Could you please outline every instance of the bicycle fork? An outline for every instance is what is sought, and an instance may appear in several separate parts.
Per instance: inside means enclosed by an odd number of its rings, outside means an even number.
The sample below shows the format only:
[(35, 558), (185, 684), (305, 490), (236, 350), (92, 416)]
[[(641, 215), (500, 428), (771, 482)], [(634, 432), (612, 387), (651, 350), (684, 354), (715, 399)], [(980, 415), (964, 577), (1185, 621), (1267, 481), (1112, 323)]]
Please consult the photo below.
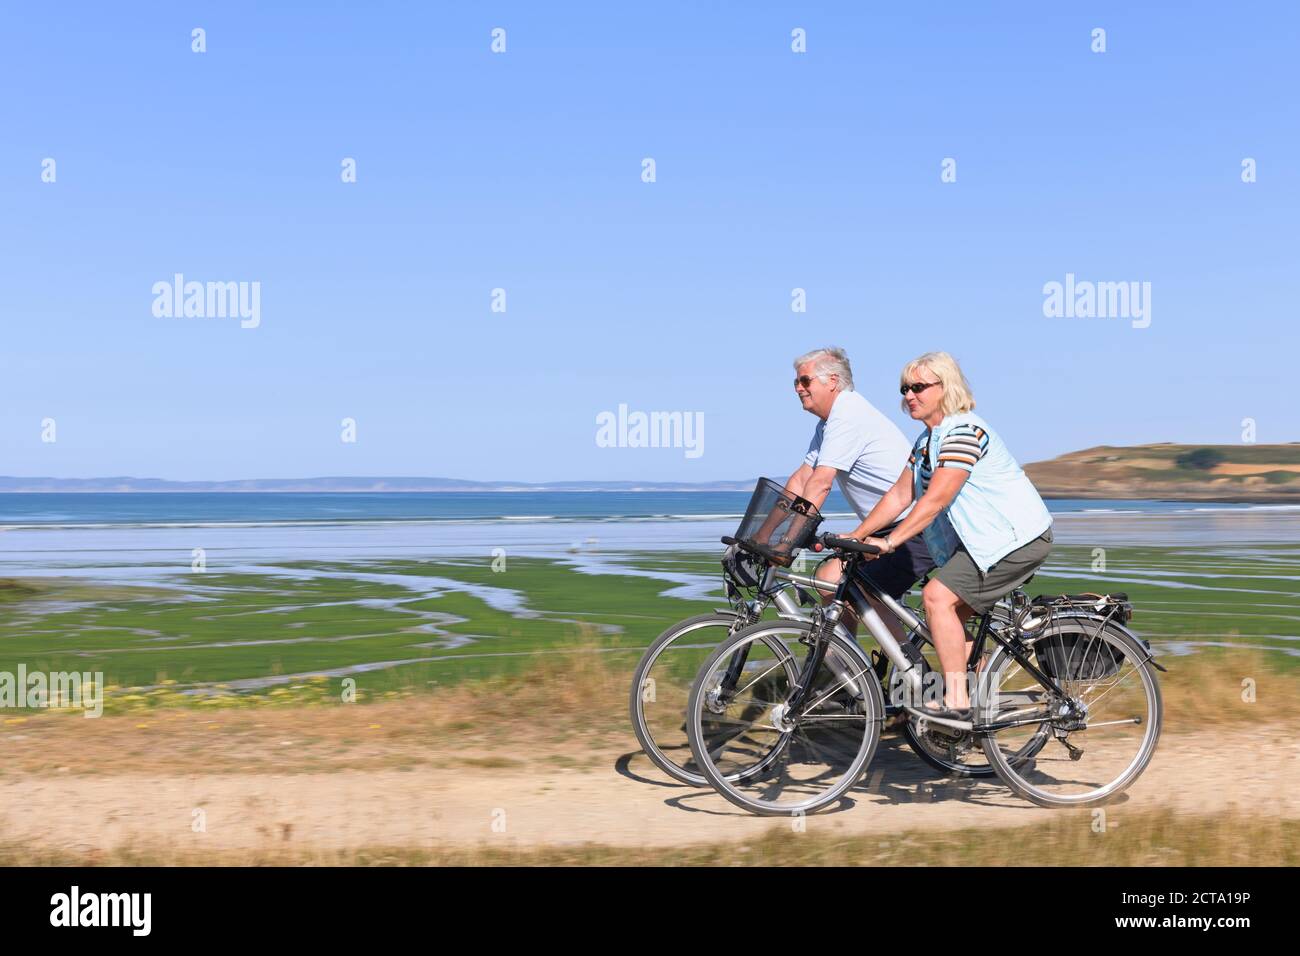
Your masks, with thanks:
[[(777, 592), (773, 598), (773, 602), (781, 616), (788, 619), (805, 621), (819, 619), (832, 626), (835, 633), (847, 640), (857, 643), (856, 637), (840, 619), (842, 611), (833, 603), (822, 608), (819, 615), (811, 615), (802, 608), (792, 596), (785, 592)], [(826, 657), (824, 651), (816, 663), (820, 665), (824, 661), (839, 682), (837, 688), (851, 686), (864, 675), (852, 673), (836, 655)], [(813, 590), (827, 592), (836, 590), (838, 586), (832, 587), (814, 577), (783, 571), (780, 576)], [(810, 675), (816, 672), (805, 669)]]

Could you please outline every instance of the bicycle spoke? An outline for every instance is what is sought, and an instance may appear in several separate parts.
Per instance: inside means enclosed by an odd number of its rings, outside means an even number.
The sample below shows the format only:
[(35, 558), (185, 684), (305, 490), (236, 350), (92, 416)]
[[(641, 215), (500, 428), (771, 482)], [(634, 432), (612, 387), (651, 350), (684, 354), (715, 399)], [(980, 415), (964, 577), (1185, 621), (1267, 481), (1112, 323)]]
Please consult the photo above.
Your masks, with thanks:
[(735, 615), (711, 614), (689, 619), (668, 630), (648, 648), (637, 668), (630, 699), (630, 710), (634, 729), (647, 757), (666, 774), (682, 782), (698, 786), (707, 784), (691, 752), (687, 735), (687, 706), (695, 677), (704, 662), (718, 645), (734, 633)]
[[(1045, 672), (1053, 676), (1067, 699), (1060, 699), (1046, 687), (1038, 689), (1050, 706), (998, 712), (995, 720), (1013, 720), (1039, 711), (1047, 720), (989, 732), (984, 741), (985, 752), (1000, 774), (1018, 793), (1044, 806), (1090, 805), (1100, 802), (1127, 786), (1145, 766), (1153, 751), (1160, 724), (1159, 688), (1145, 666), (1134, 666), (1134, 641), (1106, 629), (1105, 619), (1066, 622), (1056, 626), (1058, 630), (1036, 642), (1033, 650)], [(990, 688), (1001, 696), (1025, 693), (1002, 689), (1021, 668), (1004, 652), (1000, 652)], [(1037, 740), (1039, 749), (1017, 763), (1014, 754), (1023, 753)]]
[(769, 674), (773, 672), (778, 668), (782, 666), (782, 662), (778, 661), (769, 668), (761, 673), (742, 689), (736, 692), (733, 697), (738, 698), (750, 688), (760, 681)]
[[(856, 683), (868, 670), (862, 670), (855, 674), (843, 679), (840, 684), (833, 688), (811, 705), (807, 706), (799, 715), (803, 717), (827, 700), (837, 692), (852, 682)], [(872, 673), (874, 677), (874, 669)]]
[[(765, 639), (743, 632), (716, 649), (701, 671), (691, 700), (701, 702), (702, 712), (692, 716), (692, 746), (712, 784), (735, 803), (760, 812), (785, 813), (814, 808), (851, 786), (878, 740), (880, 715), (874, 712), (880, 693), (871, 698), (869, 691), (878, 686), (878, 677), (859, 651), (845, 651), (836, 638), (820, 656), (812, 649), (801, 664), (775, 636)], [(709, 696), (705, 688), (716, 687), (732, 656), (741, 653), (760, 676), (745, 685), (746, 692), (760, 690), (761, 703), (743, 693), (729, 700)], [(806, 633), (808, 625), (788, 624), (753, 627), (755, 633)], [(810, 702), (787, 714), (788, 702), (800, 686), (817, 689), (805, 694)], [(818, 656), (818, 667), (812, 674), (805, 671)], [(712, 714), (708, 707), (721, 707), (723, 714)], [(857, 707), (871, 708), (871, 712), (850, 712)]]

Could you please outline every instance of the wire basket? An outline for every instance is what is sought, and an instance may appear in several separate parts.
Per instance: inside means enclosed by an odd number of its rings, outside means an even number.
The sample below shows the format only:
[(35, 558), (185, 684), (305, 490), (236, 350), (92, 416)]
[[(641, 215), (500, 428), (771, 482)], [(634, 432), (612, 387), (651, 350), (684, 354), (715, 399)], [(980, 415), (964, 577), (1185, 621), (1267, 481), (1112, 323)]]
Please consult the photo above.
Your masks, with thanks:
[(790, 566), (798, 550), (812, 545), (822, 518), (817, 508), (805, 499), (788, 493), (781, 485), (767, 478), (760, 478), (739, 527), (734, 536), (741, 545), (771, 562), (782, 567)]

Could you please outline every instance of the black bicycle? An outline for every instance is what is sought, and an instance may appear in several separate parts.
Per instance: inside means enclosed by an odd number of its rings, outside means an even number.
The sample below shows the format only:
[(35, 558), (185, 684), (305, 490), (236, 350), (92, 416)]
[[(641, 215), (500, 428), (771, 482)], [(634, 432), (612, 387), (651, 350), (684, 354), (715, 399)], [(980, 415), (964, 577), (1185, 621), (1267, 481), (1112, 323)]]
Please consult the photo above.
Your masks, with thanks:
[(942, 683), (914, 641), (897, 642), (865, 597), (868, 592), (907, 628), (929, 642), (929, 632), (919, 617), (854, 573), (863, 556), (876, 550), (858, 541), (826, 535), (820, 540), (844, 561), (845, 571), (831, 603), (813, 612), (812, 621), (769, 621), (746, 626), (718, 645), (699, 669), (687, 705), (687, 735), (695, 764), (708, 782), (732, 803), (763, 815), (807, 813), (834, 803), (857, 782), (873, 756), (889, 709), (878, 673), (864, 651), (838, 625), (850, 605), (893, 663), (896, 676), (886, 685), (895, 705), (914, 718), (918, 734), (977, 742), (992, 770), (1020, 795), (1044, 807), (1089, 806), (1111, 799), (1139, 777), (1154, 753), (1162, 722), (1162, 703), (1149, 646), (1125, 627), (1132, 609), (1125, 595), (1065, 595), (1030, 599), (1014, 592), (1001, 620), (992, 611), (980, 617), (967, 661), (973, 708), (971, 721), (927, 714), (925, 705), (942, 699)]
[[(666, 629), (647, 647), (635, 668), (629, 694), (629, 716), (636, 736), (646, 756), (668, 776), (694, 787), (709, 783), (691, 755), (686, 718), (690, 692), (702, 663), (720, 643), (774, 612), (780, 619), (811, 622), (818, 601), (813, 594), (828, 587), (813, 575), (791, 570), (797, 548), (814, 543), (820, 516), (811, 502), (790, 495), (771, 479), (760, 479), (735, 537), (723, 537), (722, 579), (729, 606), (688, 618)], [(952, 776), (983, 777), (995, 774), (973, 734), (930, 725), (910, 716), (901, 729), (910, 747), (930, 765)], [(898, 684), (895, 665), (885, 654), (872, 652), (872, 663), (885, 691), (887, 716), (900, 713), (890, 686)], [(929, 667), (937, 668), (937, 657), (924, 628), (908, 632), (909, 655), (918, 654)], [(994, 620), (1004, 620), (1008, 612), (1000, 605), (993, 613)], [(854, 637), (845, 627), (842, 636)]]

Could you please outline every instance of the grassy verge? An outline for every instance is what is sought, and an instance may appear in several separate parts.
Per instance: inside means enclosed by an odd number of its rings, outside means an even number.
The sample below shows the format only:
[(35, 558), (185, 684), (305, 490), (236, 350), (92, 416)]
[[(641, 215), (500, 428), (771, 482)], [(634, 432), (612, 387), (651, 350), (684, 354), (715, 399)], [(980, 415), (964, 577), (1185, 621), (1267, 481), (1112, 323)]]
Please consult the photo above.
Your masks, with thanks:
[(1300, 704), (1300, 673), (1283, 663), (1276, 654), (1252, 649), (1207, 648), (1193, 655), (1161, 658), (1161, 662), (1168, 670), (1158, 676), (1164, 702), (1166, 732), (1192, 731), (1209, 726), (1243, 726), (1252, 722), (1279, 723), (1293, 720)]
[(243, 697), (239, 706), (211, 708), (139, 701), (126, 713), (108, 708), (100, 719), (87, 719), (77, 709), (7, 717), (0, 721), (0, 741), (11, 735), (22, 744), (10, 747), (0, 773), (63, 773), (101, 775), (128, 767), (137, 772), (242, 772), (297, 773), (360, 769), (399, 769), (422, 766), (500, 769), (563, 759), (568, 767), (603, 762), (591, 750), (634, 745), (626, 710), (628, 681), (637, 657), (589, 635), (533, 658), (521, 673), (463, 681), (428, 693), (409, 691), (358, 694), (356, 703), (343, 703), (335, 696), (296, 700), (286, 697), (274, 706)]
[[(507, 769), (563, 760), (568, 767), (602, 766), (610, 749), (635, 749), (626, 710), (628, 683), (637, 656), (589, 634), (534, 658), (521, 673), (462, 681), (429, 693), (395, 692), (358, 696), (358, 704), (342, 704), (336, 696), (297, 706), (289, 697), (282, 706), (257, 705), (251, 701), (235, 709), (202, 709), (141, 704), (135, 711), (88, 720), (75, 711), (3, 718), (0, 733), (26, 742), (11, 749), (0, 774), (64, 772), (99, 775), (127, 766), (139, 771), (304, 773), (354, 769), (398, 769), (416, 767)], [(1159, 676), (1165, 704), (1164, 737), (1219, 728), (1226, 730), (1288, 726), (1300, 700), (1300, 679), (1293, 670), (1278, 668), (1275, 654), (1223, 649), (1165, 661), (1171, 670)], [(1250, 681), (1255, 700), (1248, 700), (1241, 682)]]
[(1111, 827), (1101, 833), (1094, 831), (1091, 813), (1059, 813), (1046, 823), (1025, 827), (991, 829), (986, 827), (941, 832), (911, 831), (896, 834), (843, 837), (820, 833), (816, 816), (806, 821), (806, 832), (793, 832), (788, 825), (774, 827), (757, 839), (669, 848), (629, 848), (599, 845), (526, 849), (483, 845), (471, 848), (407, 848), (373, 847), (353, 850), (317, 851), (274, 848), (202, 853), (152, 850), (144, 846), (105, 852), (48, 851), (0, 842), (0, 865), (237, 865), (530, 866), (602, 865), (617, 866), (967, 866), (1294, 866), (1300, 862), (1300, 821), (1232, 815), (1182, 816), (1164, 811), (1129, 814), (1110, 810)]

